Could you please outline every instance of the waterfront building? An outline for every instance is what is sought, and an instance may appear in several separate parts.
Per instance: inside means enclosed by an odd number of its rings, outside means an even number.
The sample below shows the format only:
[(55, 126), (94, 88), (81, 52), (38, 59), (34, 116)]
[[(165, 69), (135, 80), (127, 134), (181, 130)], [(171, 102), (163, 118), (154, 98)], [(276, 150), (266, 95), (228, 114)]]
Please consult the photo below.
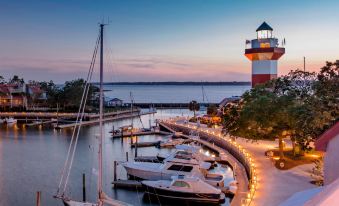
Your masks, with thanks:
[[(272, 79), (277, 78), (277, 74), (278, 60), (285, 52), (285, 48), (279, 46), (278, 39), (273, 36), (273, 29), (265, 22), (263, 22), (256, 31), (257, 33), (257, 38), (250, 41), (246, 39), (246, 45), (248, 44), (252, 45), (250, 47), (245, 49), (245, 55), (252, 63), (252, 87), (258, 84), (264, 83)], [(285, 44), (285, 40), (283, 40), (281, 45)]]
[(45, 91), (41, 89), (40, 85), (35, 84), (15, 83), (9, 83), (7, 84), (0, 84), (0, 108), (3, 112), (4, 111), (12, 109), (17, 110), (21, 110), (19, 111), (26, 110), (34, 106), (41, 106), (46, 103), (47, 98), (46, 93)]
[(25, 84), (1, 84), (0, 87), (0, 108), (3, 110), (14, 108), (23, 109), (27, 107), (27, 98), (25, 94), (26, 86)]
[(110, 107), (121, 107), (123, 104), (123, 100), (122, 100), (118, 98), (115, 98), (111, 99), (105, 102), (105, 106)]

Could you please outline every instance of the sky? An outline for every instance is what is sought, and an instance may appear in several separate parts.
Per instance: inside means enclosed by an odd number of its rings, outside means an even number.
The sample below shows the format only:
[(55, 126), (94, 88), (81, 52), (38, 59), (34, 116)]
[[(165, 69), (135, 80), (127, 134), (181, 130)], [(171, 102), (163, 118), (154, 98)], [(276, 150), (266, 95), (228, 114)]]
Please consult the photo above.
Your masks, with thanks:
[[(273, 34), (277, 38), (286, 40), (286, 53), (278, 62), (278, 75), (285, 75), (291, 70), (303, 67), (303, 57), (306, 56), (306, 70), (317, 71), (328, 61), (334, 61), (339, 58), (339, 1), (335, 0), (286, 0), (282, 1), (250, 0), (233, 1), (229, 0), (94, 0), (26, 0), (22, 1), (10, 0), (0, 0), (0, 75), (9, 78), (16, 74), (27, 80), (47, 81), (52, 80), (58, 84), (68, 80), (86, 77), (99, 30), (98, 23), (104, 20), (110, 24), (105, 27), (105, 61), (105, 81), (119, 82), (124, 81), (251, 81), (251, 62), (244, 56), (245, 40), (256, 38), (256, 29), (264, 20), (274, 29)], [(98, 80), (98, 67), (97, 65), (93, 80)]]

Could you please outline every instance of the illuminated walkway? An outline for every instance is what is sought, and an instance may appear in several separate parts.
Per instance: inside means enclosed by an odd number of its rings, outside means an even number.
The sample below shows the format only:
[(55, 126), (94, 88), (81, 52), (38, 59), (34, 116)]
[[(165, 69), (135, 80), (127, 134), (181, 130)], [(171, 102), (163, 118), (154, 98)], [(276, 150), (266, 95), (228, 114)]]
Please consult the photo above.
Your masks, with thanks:
[(185, 123), (185, 119), (181, 118), (169, 120), (170, 124), (171, 123), (202, 132), (210, 134), (214, 138), (222, 139), (224, 141), (231, 142), (233, 146), (239, 148), (239, 151), (245, 151), (247, 159), (250, 159), (251, 164), (254, 168), (255, 176), (255, 184), (250, 184), (250, 187), (254, 187), (254, 191), (248, 193), (248, 199), (244, 205), (265, 206), (277, 206), (295, 193), (307, 189), (316, 187), (308, 182), (312, 181), (308, 172), (311, 169), (312, 165), (302, 165), (286, 171), (276, 169), (272, 160), (263, 154), (270, 148), (273, 148), (277, 146), (277, 142), (267, 141), (258, 141), (253, 143), (242, 138), (238, 138), (233, 143), (229, 137), (220, 135), (221, 129), (206, 128), (206, 125), (202, 125), (198, 129), (195, 123)]

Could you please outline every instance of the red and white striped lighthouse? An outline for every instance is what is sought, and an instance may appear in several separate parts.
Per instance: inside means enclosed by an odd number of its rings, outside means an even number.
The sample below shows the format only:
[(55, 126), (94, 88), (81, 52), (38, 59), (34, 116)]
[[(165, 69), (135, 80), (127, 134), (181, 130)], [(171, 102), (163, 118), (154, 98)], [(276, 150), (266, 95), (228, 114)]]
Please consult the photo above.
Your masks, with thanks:
[(278, 39), (273, 37), (272, 34), (273, 29), (265, 22), (263, 22), (256, 31), (257, 33), (257, 38), (250, 41), (251, 48), (245, 49), (245, 55), (248, 59), (252, 61), (252, 87), (258, 84), (264, 83), (268, 81), (277, 77), (277, 66), (278, 60), (285, 52), (285, 48), (282, 47), (278, 47)]

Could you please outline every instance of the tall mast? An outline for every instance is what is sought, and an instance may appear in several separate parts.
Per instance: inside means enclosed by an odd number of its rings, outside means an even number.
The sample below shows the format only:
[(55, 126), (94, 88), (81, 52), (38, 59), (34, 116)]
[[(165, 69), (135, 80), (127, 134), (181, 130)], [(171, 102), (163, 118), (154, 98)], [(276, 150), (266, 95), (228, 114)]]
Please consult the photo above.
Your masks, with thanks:
[(104, 25), (106, 24), (100, 24), (100, 98), (100, 106), (99, 113), (100, 111), (99, 118), (99, 126), (100, 130), (99, 143), (99, 152), (98, 159), (99, 165), (98, 184), (98, 191), (99, 199), (100, 201), (100, 196), (102, 193), (102, 185), (103, 179), (102, 181), (103, 166), (102, 153), (103, 153), (102, 149), (103, 135), (103, 122), (102, 124), (103, 118), (103, 97), (104, 99), (103, 90), (103, 37)]

